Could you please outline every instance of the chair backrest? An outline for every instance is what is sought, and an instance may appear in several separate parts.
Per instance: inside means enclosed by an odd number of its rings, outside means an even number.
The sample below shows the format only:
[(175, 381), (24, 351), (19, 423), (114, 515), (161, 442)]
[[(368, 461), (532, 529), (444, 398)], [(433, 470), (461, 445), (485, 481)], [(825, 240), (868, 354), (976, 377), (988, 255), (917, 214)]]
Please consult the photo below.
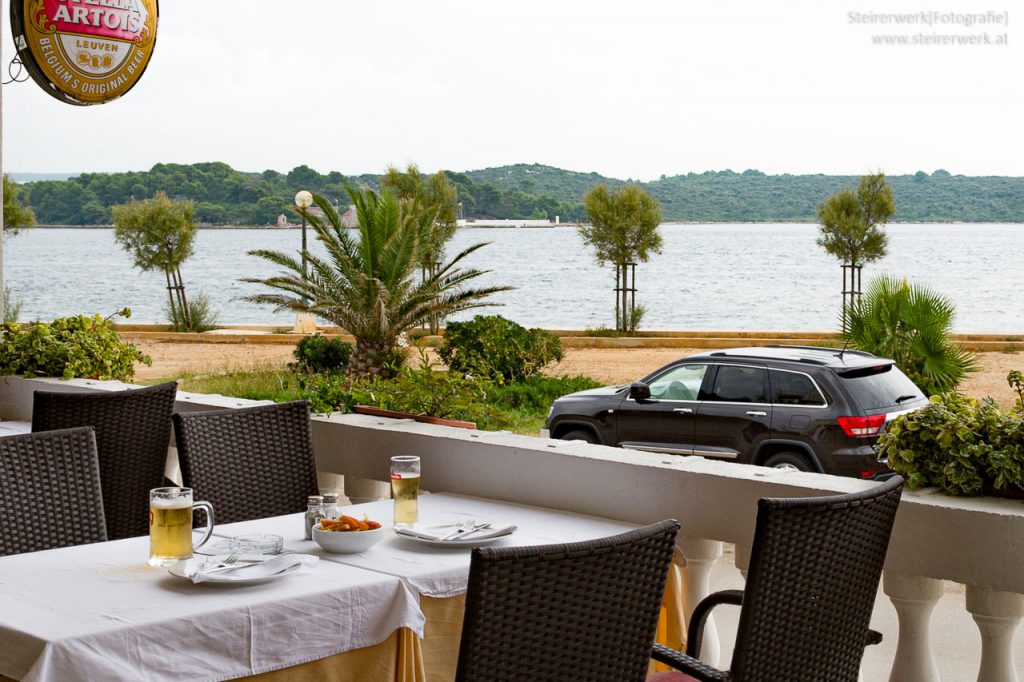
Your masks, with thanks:
[(823, 497), (760, 500), (731, 672), (736, 680), (777, 680), (819, 682), (856, 682), (868, 635), (868, 628), (893, 524), (903, 488), (903, 478), (896, 477), (862, 493)]
[(79, 393), (35, 391), (31, 431), (36, 432), (83, 426), (94, 426), (107, 524), (107, 535), (111, 540), (148, 534), (148, 493), (150, 489), (162, 486), (171, 432), (171, 421), (178, 384), (171, 382), (160, 385), (114, 392), (97, 392)]
[(530, 547), (478, 548), (473, 551), (456, 679), (460, 682), (563, 680), (613, 680), (617, 682), (644, 681), (656, 632), (659, 612), (679, 524), (672, 519), (612, 537), (577, 543)]
[(107, 540), (97, 452), (93, 428), (84, 427), (0, 438), (0, 556)]
[(218, 524), (306, 511), (308, 496), (318, 492), (315, 460), (312, 445), (309, 406), (307, 400), (284, 403), (246, 408), (175, 414), (173, 420), (179, 458), (185, 485), (194, 489), (195, 498), (207, 500), (213, 504)]

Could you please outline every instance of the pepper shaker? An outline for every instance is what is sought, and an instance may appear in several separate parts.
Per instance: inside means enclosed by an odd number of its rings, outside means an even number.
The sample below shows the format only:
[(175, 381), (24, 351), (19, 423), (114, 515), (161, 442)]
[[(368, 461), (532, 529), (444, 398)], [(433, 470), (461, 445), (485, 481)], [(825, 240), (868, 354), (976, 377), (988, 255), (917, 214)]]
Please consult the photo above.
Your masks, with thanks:
[(324, 516), (322, 507), (323, 499), (320, 495), (308, 496), (308, 508), (305, 514), (305, 540), (312, 540), (312, 529)]

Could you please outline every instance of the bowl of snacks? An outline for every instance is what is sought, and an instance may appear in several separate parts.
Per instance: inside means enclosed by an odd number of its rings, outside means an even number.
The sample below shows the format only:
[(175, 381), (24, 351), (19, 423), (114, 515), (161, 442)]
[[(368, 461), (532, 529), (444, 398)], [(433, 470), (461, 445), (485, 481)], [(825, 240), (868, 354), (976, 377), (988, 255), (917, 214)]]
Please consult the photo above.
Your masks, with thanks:
[(348, 554), (364, 552), (379, 542), (383, 537), (383, 528), (379, 522), (370, 520), (364, 515), (362, 521), (351, 516), (344, 515), (337, 519), (324, 519), (313, 527), (312, 531), (313, 539), (326, 551), (331, 553)]

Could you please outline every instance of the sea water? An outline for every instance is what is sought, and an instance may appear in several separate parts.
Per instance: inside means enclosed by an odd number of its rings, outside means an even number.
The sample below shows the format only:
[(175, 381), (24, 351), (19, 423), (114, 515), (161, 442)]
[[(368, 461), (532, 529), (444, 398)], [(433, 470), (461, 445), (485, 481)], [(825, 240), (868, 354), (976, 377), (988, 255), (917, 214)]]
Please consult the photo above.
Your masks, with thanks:
[[(840, 264), (814, 243), (819, 231), (814, 224), (666, 224), (661, 227), (664, 249), (636, 267), (636, 303), (647, 308), (641, 330), (835, 330), (838, 324), (842, 285)], [(449, 257), (480, 241), (491, 243), (465, 259), (460, 266), (488, 271), (473, 286), (512, 285), (515, 289), (491, 297), (500, 306), (465, 312), (454, 319), (464, 319), (476, 314), (499, 314), (528, 326), (576, 329), (614, 325), (614, 267), (597, 265), (593, 252), (571, 226), (543, 229), (460, 229), (447, 247)], [(931, 287), (955, 302), (957, 332), (1024, 333), (1024, 224), (893, 224), (885, 227), (889, 237), (888, 257), (863, 267), (864, 286), (876, 275), (889, 274)], [(132, 323), (165, 322), (166, 284), (162, 272), (140, 272), (114, 240), (112, 229), (36, 228), (5, 239), (3, 278), (23, 304), (21, 320), (44, 319), (79, 313), (110, 313), (128, 305), (133, 310)], [(246, 277), (266, 278), (278, 272), (277, 266), (246, 253), (254, 248), (297, 252), (301, 243), (300, 230), (229, 229), (198, 231), (194, 255), (180, 268), (189, 294), (207, 294), (222, 323), (293, 324), (295, 314), (240, 300), (266, 288), (239, 281)]]

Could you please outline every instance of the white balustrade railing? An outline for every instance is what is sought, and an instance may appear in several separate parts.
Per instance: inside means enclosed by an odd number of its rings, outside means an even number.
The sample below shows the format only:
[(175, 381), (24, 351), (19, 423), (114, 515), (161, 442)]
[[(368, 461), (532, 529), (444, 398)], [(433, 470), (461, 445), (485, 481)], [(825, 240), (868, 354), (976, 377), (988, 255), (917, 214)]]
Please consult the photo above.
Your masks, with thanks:
[[(696, 458), (682, 458), (586, 444), (578, 441), (554, 441), (500, 432), (474, 431), (366, 416), (336, 415), (314, 418), (313, 433), (318, 465), (325, 472), (344, 475), (349, 489), (359, 480), (387, 481), (389, 457), (396, 454), (420, 454), (424, 459), (422, 486), (428, 490), (444, 490), (644, 523), (672, 517), (682, 521), (680, 548), (686, 560), (685, 613), (708, 592), (711, 569), (722, 554), (722, 542), (736, 544), (736, 565), (742, 570), (746, 565), (758, 498), (835, 494), (863, 490), (872, 484), (852, 479), (739, 465)], [(934, 658), (932, 612), (944, 593), (944, 580), (966, 585), (966, 608), (976, 624), (979, 637), (963, 637), (958, 655), (976, 662), (978, 682), (1020, 682), (1020, 671), (1014, 667), (1024, 658), (1013, 637), (1024, 614), (1024, 502), (989, 498), (953, 498), (929, 491), (905, 492), (887, 558), (882, 588), (897, 611), (898, 632), (884, 633), (897, 641), (888, 679), (900, 682), (931, 682), (942, 679)], [(0, 419), (29, 419), (32, 392), (38, 381), (0, 377)], [(211, 409), (252, 404), (235, 398), (181, 394), (177, 409)], [(711, 627), (701, 657), (711, 663), (721, 663), (719, 639)], [(115, 390), (124, 386), (117, 383), (61, 382), (62, 390)]]

